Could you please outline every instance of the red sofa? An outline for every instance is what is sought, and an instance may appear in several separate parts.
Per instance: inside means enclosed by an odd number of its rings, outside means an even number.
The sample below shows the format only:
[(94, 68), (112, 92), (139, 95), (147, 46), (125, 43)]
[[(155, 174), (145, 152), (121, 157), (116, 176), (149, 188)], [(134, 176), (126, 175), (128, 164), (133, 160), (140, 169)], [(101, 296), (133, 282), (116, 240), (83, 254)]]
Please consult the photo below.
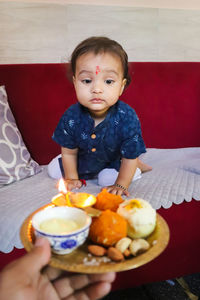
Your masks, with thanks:
[[(130, 73), (133, 81), (120, 98), (134, 107), (140, 119), (144, 138), (147, 147), (162, 148), (200, 147), (200, 139), (199, 121), (200, 113), (200, 63), (186, 63), (139, 62), (130, 64)], [(0, 86), (5, 84), (10, 105), (25, 143), (33, 158), (40, 164), (47, 164), (60, 150), (58, 145), (51, 140), (52, 133), (60, 117), (68, 106), (76, 101), (75, 93), (72, 85), (66, 75), (68, 66), (64, 64), (28, 64), (26, 65), (0, 65)], [(135, 286), (150, 282), (164, 280), (200, 271), (200, 262), (199, 258), (200, 248), (200, 221), (199, 217), (200, 209), (200, 202), (193, 200), (189, 203), (184, 202), (178, 206), (174, 204), (168, 209), (161, 208), (157, 211), (165, 218), (170, 228), (171, 235), (168, 247), (160, 256), (153, 261), (135, 270), (118, 273), (113, 289)], [(0, 269), (11, 260), (24, 254), (24, 250), (14, 249), (10, 254), (0, 253)]]

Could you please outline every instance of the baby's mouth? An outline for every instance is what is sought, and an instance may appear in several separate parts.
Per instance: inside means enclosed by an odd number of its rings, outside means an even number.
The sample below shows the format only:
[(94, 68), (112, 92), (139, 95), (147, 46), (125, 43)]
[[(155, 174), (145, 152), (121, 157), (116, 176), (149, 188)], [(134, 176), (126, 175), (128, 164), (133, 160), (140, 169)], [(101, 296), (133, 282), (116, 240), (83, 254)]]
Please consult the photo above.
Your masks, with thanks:
[(104, 102), (104, 100), (98, 98), (94, 98), (90, 100), (90, 102), (98, 104)]

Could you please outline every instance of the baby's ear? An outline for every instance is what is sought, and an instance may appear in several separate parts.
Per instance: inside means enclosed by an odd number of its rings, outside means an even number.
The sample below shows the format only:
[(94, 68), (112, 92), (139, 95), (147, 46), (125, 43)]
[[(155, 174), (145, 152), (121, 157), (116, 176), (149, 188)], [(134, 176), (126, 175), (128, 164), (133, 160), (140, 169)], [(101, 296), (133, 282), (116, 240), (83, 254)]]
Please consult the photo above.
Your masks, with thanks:
[(120, 93), (120, 97), (123, 92), (127, 82), (127, 80), (125, 77), (122, 82), (121, 90)]
[(73, 84), (75, 84), (75, 76), (72, 77), (73, 81)]

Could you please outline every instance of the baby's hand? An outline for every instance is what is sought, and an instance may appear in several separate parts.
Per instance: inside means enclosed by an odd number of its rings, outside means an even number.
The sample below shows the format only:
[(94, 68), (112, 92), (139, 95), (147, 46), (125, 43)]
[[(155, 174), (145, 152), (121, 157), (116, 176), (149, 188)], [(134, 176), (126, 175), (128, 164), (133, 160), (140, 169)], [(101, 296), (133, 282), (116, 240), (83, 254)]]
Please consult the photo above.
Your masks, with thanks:
[(66, 189), (69, 191), (71, 191), (73, 189), (78, 189), (82, 187), (82, 182), (78, 179), (65, 179), (64, 181)]
[(103, 190), (105, 187), (109, 193), (118, 195), (122, 195), (124, 194), (125, 196), (129, 196), (129, 194), (128, 190), (122, 187), (116, 186), (117, 185), (113, 185), (111, 186), (103, 187)]

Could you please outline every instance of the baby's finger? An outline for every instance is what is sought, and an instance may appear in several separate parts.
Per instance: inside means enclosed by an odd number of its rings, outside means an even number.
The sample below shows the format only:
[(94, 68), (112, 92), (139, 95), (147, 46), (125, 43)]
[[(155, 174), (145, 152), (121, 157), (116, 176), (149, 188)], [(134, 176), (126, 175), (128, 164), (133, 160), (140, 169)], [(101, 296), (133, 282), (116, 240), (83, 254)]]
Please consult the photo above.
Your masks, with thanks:
[(109, 193), (110, 192), (111, 194), (120, 195), (123, 193), (119, 191), (121, 190), (120, 189), (114, 186), (113, 187), (109, 187), (109, 189), (107, 189)]
[(80, 180), (76, 182), (76, 186), (77, 188), (81, 188), (82, 186), (82, 182)]
[(69, 183), (66, 185), (67, 191), (71, 191), (74, 187), (74, 185)]
[(121, 196), (123, 194), (124, 190), (120, 189), (121, 188), (118, 188), (116, 194)]
[(125, 196), (129, 196), (129, 194), (128, 190), (122, 189), (117, 187), (113, 187), (115, 188), (111, 189), (110, 193), (118, 195), (120, 195), (120, 196), (124, 194)]
[(126, 196), (129, 196), (130, 195), (128, 191), (129, 190), (123, 190), (123, 194)]
[(108, 187), (104, 187), (109, 193), (116, 194), (117, 192), (117, 190), (115, 186), (106, 186)]

